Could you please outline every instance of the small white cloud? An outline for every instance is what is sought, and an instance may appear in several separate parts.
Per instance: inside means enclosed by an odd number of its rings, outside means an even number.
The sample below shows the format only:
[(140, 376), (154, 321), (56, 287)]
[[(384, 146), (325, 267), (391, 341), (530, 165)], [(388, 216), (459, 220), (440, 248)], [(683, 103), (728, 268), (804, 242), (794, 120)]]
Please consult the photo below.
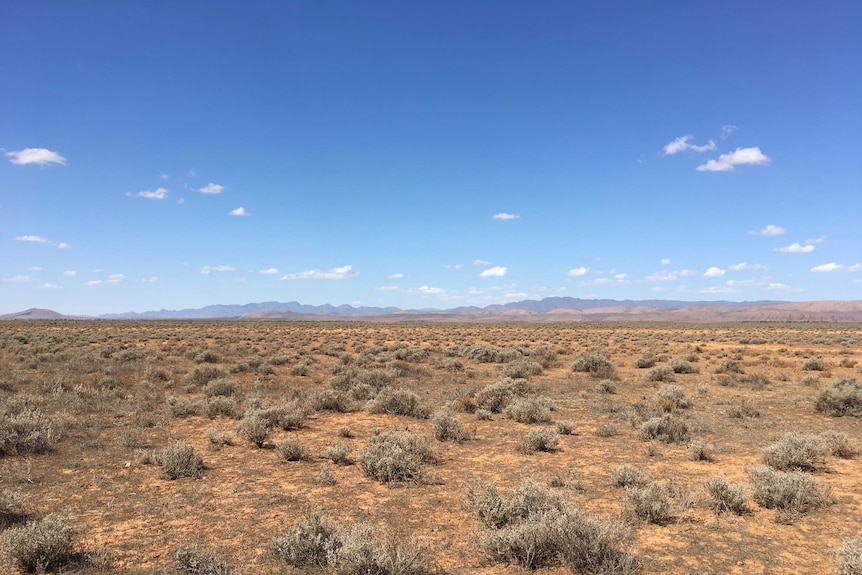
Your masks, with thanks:
[(750, 235), (767, 236), (775, 236), (782, 235), (786, 233), (786, 229), (780, 226), (770, 224), (761, 230), (748, 232)]
[(230, 217), (231, 216), (248, 216), (252, 215), (250, 213), (246, 211), (244, 207), (241, 206), (229, 212)]
[(34, 266), (30, 268), (29, 267), (29, 271), (36, 272), (43, 271), (43, 268), (38, 266)]
[(672, 260), (669, 258), (665, 258), (661, 259), (661, 264), (663, 265), (667, 265), (671, 264)]
[(479, 275), (484, 278), (491, 277), (502, 277), (506, 276), (507, 272), (507, 267), (496, 266), (482, 271)]
[(664, 155), (673, 155), (684, 151), (691, 150), (697, 152), (702, 152), (711, 151), (716, 149), (716, 145), (713, 140), (709, 140), (707, 144), (703, 145), (696, 145), (689, 143), (693, 138), (693, 135), (685, 135), (677, 138), (668, 144), (664, 146)]
[(157, 276), (150, 276), (152, 277), (143, 278), (142, 281), (144, 283), (153, 283), (157, 282), (158, 278)]
[(672, 273), (678, 274), (679, 276), (686, 277), (690, 277), (698, 275), (698, 272), (694, 270), (682, 269), (684, 270), (676, 270)]
[(113, 284), (122, 283), (126, 278), (124, 274), (112, 274), (107, 277), (106, 283)]
[(62, 165), (66, 165), (66, 158), (56, 152), (42, 148), (28, 148), (23, 150), (17, 151), (6, 152), (7, 157), (9, 157), (11, 163), (18, 165), (28, 165), (32, 164), (39, 165), (45, 165), (53, 163)]
[(260, 275), (261, 274), (268, 275), (272, 275), (277, 274), (279, 273), (278, 269), (274, 267), (259, 270)]
[(714, 266), (709, 268), (704, 272), (703, 276), (706, 278), (714, 278), (722, 276), (726, 273), (723, 269)]
[(205, 186), (196, 190), (199, 192), (205, 194), (219, 194), (227, 188), (224, 186), (213, 183), (210, 183)]
[(796, 292), (800, 290), (789, 285), (778, 282), (770, 282), (765, 288), (772, 291), (787, 292)]
[(396, 279), (402, 279), (405, 277), (403, 273), (395, 273), (387, 276), (386, 275), (387, 279), (391, 279), (395, 280)]
[(662, 281), (660, 282), (674, 281), (678, 279), (678, 273), (665, 270), (663, 271), (656, 272), (645, 277), (644, 281), (651, 282), (655, 282)]
[(232, 272), (236, 269), (234, 266), (220, 265), (214, 266), (206, 265), (201, 268), (200, 273), (205, 275), (214, 272)]
[(72, 246), (70, 244), (63, 242), (62, 242), (57, 245), (58, 250), (59, 249), (71, 249)]
[(629, 274), (625, 273), (619, 273), (614, 275), (614, 278), (619, 281), (624, 281), (629, 279)]
[(578, 277), (583, 276), (588, 273), (589, 269), (590, 268), (582, 267), (575, 268), (569, 269), (567, 273), (567, 277)]
[(706, 294), (719, 294), (738, 293), (739, 291), (727, 286), (711, 286), (704, 289), (699, 290), (699, 293)]
[(767, 266), (759, 264), (751, 264), (747, 262), (742, 262), (728, 266), (728, 269), (732, 271), (744, 271), (759, 270), (763, 270), (767, 269)]
[(720, 155), (718, 160), (712, 159), (701, 165), (696, 167), (696, 171), (734, 171), (736, 165), (766, 165), (770, 163), (771, 159), (760, 151), (759, 147), (752, 147), (750, 148), (738, 148), (734, 151), (729, 153)]
[(463, 265), (461, 264), (448, 264), (444, 267), (447, 269), (451, 269), (458, 270), (462, 269)]
[(820, 244), (826, 241), (826, 236), (819, 236), (821, 237), (810, 239), (808, 239), (803, 243), (808, 244)]
[(148, 190), (141, 191), (136, 194), (138, 197), (142, 197), (148, 199), (153, 199), (162, 200), (166, 198), (168, 193), (168, 190), (162, 187), (160, 187), (155, 190), (150, 191)]
[(826, 264), (822, 264), (811, 268), (811, 272), (858, 272), (862, 271), (862, 264), (847, 265), (834, 262), (831, 262)]
[(30, 277), (26, 275), (17, 275), (10, 278), (3, 278), (2, 281), (4, 283), (25, 283), (30, 281)]
[(480, 259), (476, 259), (473, 263), (474, 266), (488, 266), (492, 265), (492, 262)]
[(100, 285), (102, 282), (102, 280), (91, 280), (83, 283), (84, 286), (91, 287)]
[(774, 251), (784, 253), (810, 253), (815, 250), (815, 246), (810, 244), (804, 245), (798, 243), (794, 243), (788, 246), (778, 248), (774, 248)]
[(160, 175), (160, 177), (162, 180), (166, 180), (169, 179), (169, 175), (165, 173), (164, 173)]
[(378, 291), (396, 291), (400, 290), (399, 286), (389, 285), (387, 286), (379, 286), (375, 288)]
[(447, 290), (441, 288), (426, 286), (422, 286), (415, 289), (416, 292), (427, 295), (439, 295), (447, 293)]
[(15, 241), (20, 241), (38, 243), (52, 243), (48, 239), (35, 235), (25, 235), (23, 236), (19, 236), (15, 237)]
[(734, 132), (739, 128), (737, 126), (728, 124), (722, 127), (721, 139), (726, 139)]
[(342, 280), (357, 275), (350, 264), (344, 266), (325, 270), (317, 269), (313, 269), (285, 275), (280, 279), (285, 280), (317, 279), (320, 280)]
[(62, 289), (62, 286), (54, 284), (49, 283), (45, 282), (41, 287), (44, 289)]
[(501, 221), (508, 221), (518, 219), (521, 217), (517, 214), (505, 213), (497, 213), (492, 216), (491, 219)]

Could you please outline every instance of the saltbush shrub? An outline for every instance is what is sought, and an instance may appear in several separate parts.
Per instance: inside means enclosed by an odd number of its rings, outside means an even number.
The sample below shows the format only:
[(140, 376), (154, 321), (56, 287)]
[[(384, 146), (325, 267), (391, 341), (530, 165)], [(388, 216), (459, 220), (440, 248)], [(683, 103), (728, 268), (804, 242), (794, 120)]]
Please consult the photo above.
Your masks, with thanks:
[(432, 422), (432, 429), (436, 439), (442, 441), (449, 440), (459, 442), (464, 441), (468, 439), (468, 434), (461, 423), (451, 412), (443, 411), (435, 416)]
[(837, 417), (848, 415), (862, 418), (862, 385), (858, 384), (854, 378), (841, 378), (834, 380), (830, 386), (821, 390), (816, 399), (815, 408), (818, 412)]
[(553, 403), (550, 398), (543, 396), (529, 396), (517, 399), (509, 404), (504, 411), (506, 417), (525, 424), (545, 423), (551, 421), (551, 412), (553, 408)]
[(419, 419), (426, 419), (430, 416), (431, 409), (423, 403), (419, 395), (411, 391), (405, 390), (399, 390), (387, 387), (380, 391), (377, 395), (368, 405), (368, 410), (372, 413), (385, 413), (413, 417)]
[(752, 497), (759, 504), (768, 509), (777, 509), (791, 519), (822, 507), (829, 503), (831, 490), (820, 488), (809, 474), (799, 471), (790, 471), (784, 472), (776, 471), (765, 465), (746, 469), (752, 485)]
[(575, 372), (589, 373), (593, 377), (600, 379), (612, 379), (616, 377), (615, 369), (612, 364), (604, 355), (596, 353), (582, 353), (576, 359), (570, 368)]
[(559, 434), (555, 429), (545, 427), (541, 428), (530, 429), (521, 440), (519, 444), (519, 451), (526, 454), (530, 454), (537, 451), (548, 452), (552, 452), (556, 450), (559, 444)]
[(657, 439), (665, 443), (682, 443), (686, 441), (688, 437), (688, 426), (685, 420), (681, 417), (677, 415), (669, 413), (649, 419), (643, 423), (639, 431), (639, 437), (644, 440), (648, 440)]
[(42, 572), (56, 569), (70, 562), (74, 558), (72, 539), (73, 531), (67, 520), (59, 516), (51, 514), (43, 518), (30, 521), (22, 525), (6, 529), (2, 534), (2, 543), (7, 555), (15, 567), (21, 571), (28, 573)]
[(707, 481), (705, 486), (709, 497), (709, 506), (715, 513), (720, 514), (726, 512), (730, 512), (740, 515), (749, 512), (748, 497), (743, 486), (732, 483), (724, 476), (714, 475)]
[(357, 458), (360, 466), (367, 476), (385, 483), (418, 481), (424, 478), (423, 469), (426, 464), (434, 462), (435, 458), (427, 439), (407, 430), (391, 430), (369, 438), (366, 447), (360, 451)]
[(200, 477), (204, 469), (204, 463), (202, 457), (196, 452), (192, 446), (185, 442), (177, 442), (170, 445), (159, 453), (158, 459), (162, 465), (164, 476), (172, 481), (181, 477), (191, 477), (195, 478)]
[(761, 450), (763, 463), (777, 470), (814, 470), (826, 454), (827, 448), (821, 437), (810, 433), (786, 432), (777, 441)]
[(222, 559), (213, 551), (202, 546), (196, 543), (182, 544), (175, 553), (174, 560), (174, 566), (178, 571), (195, 575), (241, 575), (241, 571), (232, 567)]

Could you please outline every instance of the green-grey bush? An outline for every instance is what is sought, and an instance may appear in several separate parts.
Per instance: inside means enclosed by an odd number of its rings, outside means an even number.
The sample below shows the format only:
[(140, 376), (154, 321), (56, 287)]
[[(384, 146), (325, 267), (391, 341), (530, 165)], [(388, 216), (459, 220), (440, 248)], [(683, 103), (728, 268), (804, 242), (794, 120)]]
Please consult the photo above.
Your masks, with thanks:
[(657, 439), (665, 443), (684, 443), (688, 438), (689, 429), (686, 421), (680, 416), (670, 413), (665, 413), (663, 415), (649, 419), (643, 423), (639, 431), (639, 437), (644, 440), (648, 440)]
[(787, 432), (776, 441), (762, 450), (762, 457), (763, 463), (777, 470), (814, 470), (823, 459), (827, 450), (827, 446), (821, 437), (812, 433)]
[(834, 571), (835, 575), (862, 575), (862, 538), (856, 537), (845, 539), (841, 548), (836, 554)]
[(158, 459), (162, 466), (164, 476), (170, 480), (174, 480), (183, 477), (191, 477), (195, 478), (200, 476), (204, 469), (204, 463), (202, 457), (196, 452), (192, 446), (185, 442), (176, 442), (163, 449), (159, 454)]
[(72, 541), (73, 531), (67, 520), (57, 515), (50, 514), (41, 519), (33, 520), (22, 525), (9, 528), (2, 532), (2, 542), (6, 553), (12, 563), (18, 570), (28, 573), (42, 572), (56, 569), (70, 562), (74, 558)]
[(366, 445), (359, 453), (357, 458), (361, 468), (366, 475), (381, 482), (388, 483), (418, 481), (424, 478), (423, 469), (426, 464), (434, 462), (435, 457), (429, 443), (426, 438), (408, 430), (392, 430), (370, 437)]
[(616, 373), (612, 364), (604, 355), (597, 353), (581, 353), (576, 359), (571, 367), (572, 371), (577, 372), (588, 373), (592, 376), (598, 379), (616, 378)]
[(385, 413), (413, 417), (419, 419), (428, 419), (432, 409), (423, 403), (419, 395), (411, 391), (405, 390), (400, 390), (387, 387), (381, 390), (373, 400), (368, 404), (368, 410), (372, 413)]
[(505, 377), (529, 379), (530, 376), (542, 374), (543, 370), (542, 364), (530, 358), (519, 358), (506, 364), (501, 371), (501, 375)]
[(752, 485), (752, 497), (759, 504), (766, 508), (777, 509), (792, 518), (822, 507), (829, 503), (831, 490), (820, 488), (809, 474), (799, 471), (790, 471), (784, 472), (776, 471), (765, 465), (746, 469)]
[(506, 417), (525, 424), (546, 423), (551, 420), (551, 412), (553, 408), (553, 402), (549, 397), (533, 395), (517, 399), (508, 404), (504, 410)]
[(818, 412), (837, 417), (848, 415), (862, 418), (862, 385), (858, 384), (854, 378), (840, 378), (832, 382), (830, 386), (821, 390), (816, 399), (815, 408)]
[(555, 429), (544, 427), (531, 429), (524, 435), (519, 444), (518, 448), (522, 453), (529, 454), (539, 451), (546, 452), (552, 452), (556, 450), (559, 444), (559, 434)]
[(196, 575), (241, 575), (241, 570), (232, 567), (217, 555), (215, 552), (196, 543), (188, 543), (180, 546), (175, 553), (174, 558), (174, 565), (175, 569), (181, 572)]
[(730, 512), (740, 515), (747, 513), (750, 509), (748, 505), (748, 497), (743, 486), (732, 483), (725, 477), (717, 475), (713, 475), (706, 483), (705, 487), (709, 496), (709, 506), (715, 513), (720, 514), (726, 512)]
[(459, 420), (449, 411), (443, 411), (434, 416), (432, 423), (432, 428), (434, 436), (437, 440), (444, 441), (449, 440), (457, 442), (461, 442), (468, 439), (468, 434)]

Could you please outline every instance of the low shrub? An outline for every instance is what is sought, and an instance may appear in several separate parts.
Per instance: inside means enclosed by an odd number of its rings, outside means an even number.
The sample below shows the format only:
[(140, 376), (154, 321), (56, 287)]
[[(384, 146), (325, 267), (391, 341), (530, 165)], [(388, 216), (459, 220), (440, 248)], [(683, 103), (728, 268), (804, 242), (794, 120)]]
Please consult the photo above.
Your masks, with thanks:
[(540, 375), (543, 371), (542, 364), (532, 359), (526, 358), (519, 358), (506, 364), (501, 371), (501, 375), (505, 377), (518, 378), (522, 378), (526, 379), (534, 375)]
[(550, 398), (543, 396), (529, 396), (522, 398), (516, 399), (505, 408), (504, 413), (506, 417), (525, 424), (545, 423), (551, 421), (551, 412), (553, 408), (553, 403)]
[(826, 366), (825, 362), (822, 357), (811, 357), (804, 361), (802, 365), (802, 370), (807, 371), (826, 371)]
[(633, 514), (639, 518), (649, 523), (661, 525), (668, 523), (675, 518), (675, 505), (667, 489), (654, 481), (643, 485), (633, 485), (626, 488), (626, 502)]
[(670, 367), (664, 366), (657, 366), (650, 369), (647, 373), (646, 380), (652, 382), (670, 382), (675, 381), (674, 371)]
[(239, 406), (236, 400), (232, 397), (218, 395), (211, 398), (206, 401), (206, 408), (207, 416), (212, 419), (218, 416), (224, 416), (232, 418), (236, 417), (239, 412)]
[(427, 439), (407, 430), (391, 430), (369, 438), (364, 449), (360, 451), (357, 458), (361, 468), (370, 478), (386, 483), (418, 481), (423, 479), (423, 469), (426, 464), (434, 462), (435, 458)]
[(9, 526), (24, 522), (27, 518), (27, 514), (24, 511), (24, 499), (19, 492), (4, 488), (0, 490), (0, 531)]
[(665, 443), (682, 443), (686, 441), (688, 437), (688, 426), (685, 420), (679, 416), (674, 414), (666, 413), (661, 416), (651, 418), (644, 422), (639, 431), (639, 437), (644, 440), (648, 440), (657, 439)]
[(199, 400), (188, 398), (167, 397), (166, 402), (168, 409), (172, 416), (177, 417), (184, 418), (201, 415), (203, 409), (203, 403)]
[(715, 371), (716, 374), (744, 374), (744, 368), (742, 362), (738, 360), (732, 359), (728, 359), (720, 364)]
[(669, 362), (668, 366), (674, 373), (679, 374), (692, 374), (697, 373), (697, 369), (693, 367), (688, 360), (681, 358), (675, 358)]
[(476, 395), (473, 410), (482, 409), (494, 413), (498, 413), (504, 410), (507, 405), (515, 398), (524, 397), (530, 393), (531, 389), (527, 380), (520, 378), (504, 378), (499, 381), (486, 386)]
[(843, 541), (842, 547), (836, 554), (835, 567), (834, 571), (836, 575), (862, 575), (862, 538), (858, 537), (854, 538), (848, 538)]
[(445, 411), (436, 415), (433, 420), (432, 425), (433, 434), (436, 439), (442, 441), (449, 440), (459, 442), (464, 441), (468, 439), (468, 434), (459, 420), (450, 412)]
[(616, 394), (616, 382), (612, 379), (603, 379), (596, 385), (596, 389), (599, 393), (612, 394)]
[(814, 434), (794, 432), (786, 432), (777, 441), (762, 450), (762, 459), (765, 464), (775, 469), (782, 470), (814, 470), (826, 454), (826, 446), (822, 438)]
[(692, 461), (712, 461), (714, 449), (712, 445), (701, 439), (692, 439), (688, 445), (687, 450), (689, 457)]
[(327, 565), (330, 557), (342, 544), (342, 537), (332, 525), (324, 521), (318, 513), (308, 511), (303, 519), (297, 522), (284, 534), (271, 539), (271, 548), (274, 555), (292, 567), (323, 567)]
[(385, 413), (413, 417), (419, 419), (426, 419), (430, 416), (431, 409), (423, 403), (419, 395), (411, 391), (388, 388), (384, 388), (378, 394), (368, 405), (368, 410), (372, 413)]
[(63, 436), (62, 427), (58, 421), (47, 415), (40, 409), (26, 400), (11, 401), (7, 400), (0, 408), (0, 456), (17, 454), (24, 456), (34, 454), (42, 454), (54, 449)]
[(337, 465), (348, 465), (353, 464), (349, 454), (353, 451), (351, 446), (344, 442), (338, 442), (328, 448), (325, 456)]
[(30, 521), (22, 525), (9, 528), (2, 532), (2, 543), (7, 555), (15, 567), (21, 571), (28, 573), (42, 572), (56, 569), (70, 562), (74, 557), (72, 539), (73, 531), (67, 520), (59, 516), (51, 514), (41, 519)]
[(748, 505), (748, 497), (743, 486), (732, 483), (725, 477), (717, 475), (713, 475), (705, 484), (706, 489), (709, 496), (709, 506), (715, 513), (720, 514), (726, 512), (730, 512), (740, 515), (747, 513), (750, 509)]
[(209, 365), (201, 365), (194, 368), (188, 375), (188, 380), (192, 383), (200, 385), (204, 385), (213, 380), (225, 377), (226, 373), (222, 369)]
[(829, 503), (831, 490), (820, 488), (811, 476), (801, 471), (792, 471), (782, 472), (776, 471), (765, 465), (746, 469), (752, 485), (752, 496), (757, 503), (768, 509), (779, 509), (789, 520), (825, 506)]
[(362, 525), (353, 525), (341, 535), (341, 545), (331, 551), (328, 557), (328, 562), (334, 569), (335, 575), (431, 575), (434, 571), (423, 557), (424, 545), (417, 540), (401, 541), (388, 537), (379, 542), (374, 528)]
[(852, 439), (846, 433), (829, 430), (821, 433), (821, 437), (829, 453), (834, 456), (845, 459), (851, 459), (857, 455), (857, 450)]
[(315, 411), (331, 411), (341, 413), (345, 413), (351, 411), (353, 406), (350, 396), (346, 392), (335, 390), (321, 390), (314, 395), (312, 401), (312, 406)]
[(241, 571), (233, 568), (223, 560), (213, 551), (195, 543), (181, 545), (177, 550), (174, 557), (174, 566), (176, 570), (195, 575), (241, 575)]
[(676, 409), (686, 409), (692, 406), (692, 399), (687, 395), (683, 389), (675, 385), (669, 385), (662, 388), (653, 395), (653, 401), (665, 412), (670, 412)]
[(552, 452), (557, 449), (559, 442), (559, 433), (551, 428), (537, 428), (529, 430), (521, 440), (518, 447), (522, 453), (529, 454), (539, 451), (546, 452)]
[(239, 389), (239, 383), (233, 379), (223, 378), (219, 378), (208, 381), (205, 385), (203, 389), (204, 394), (209, 398), (220, 396), (230, 397), (235, 395)]
[(269, 436), (273, 426), (265, 411), (261, 409), (250, 409), (243, 417), (240, 422), (239, 429), (240, 434), (259, 448), (264, 447), (265, 443)]
[(644, 486), (651, 482), (652, 478), (650, 474), (628, 464), (622, 464), (614, 469), (611, 474), (612, 478), (612, 484), (617, 487), (621, 487)]
[(612, 364), (604, 355), (596, 353), (581, 353), (575, 360), (571, 367), (572, 371), (577, 372), (588, 373), (593, 377), (600, 379), (612, 379), (616, 377), (616, 373)]
[(832, 382), (830, 386), (821, 390), (816, 399), (815, 408), (818, 412), (837, 417), (848, 415), (862, 418), (862, 385), (858, 384), (854, 378), (841, 378)]
[(170, 445), (159, 453), (158, 459), (162, 466), (164, 476), (170, 480), (174, 480), (183, 477), (191, 477), (195, 478), (200, 477), (204, 469), (204, 463), (202, 457), (198, 455), (192, 446), (185, 442), (177, 442)]
[(296, 438), (288, 438), (277, 444), (276, 449), (280, 459), (284, 461), (302, 461), (309, 460), (310, 458), (308, 451)]
[(651, 368), (655, 366), (657, 362), (657, 358), (653, 355), (646, 355), (636, 360), (635, 366), (640, 369), (646, 369)]
[(568, 420), (560, 420), (556, 422), (556, 426), (557, 432), (561, 435), (574, 435), (577, 425), (574, 421)]

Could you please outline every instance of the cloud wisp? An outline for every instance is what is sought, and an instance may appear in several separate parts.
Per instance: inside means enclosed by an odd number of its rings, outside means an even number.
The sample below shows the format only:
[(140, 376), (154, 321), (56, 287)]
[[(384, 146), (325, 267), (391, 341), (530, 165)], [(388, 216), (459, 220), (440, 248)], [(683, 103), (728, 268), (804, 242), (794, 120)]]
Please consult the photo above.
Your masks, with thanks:
[(751, 147), (749, 148), (737, 148), (735, 151), (720, 155), (718, 159), (710, 159), (706, 163), (696, 167), (696, 171), (722, 172), (727, 171), (734, 171), (736, 166), (741, 165), (767, 165), (771, 162), (771, 158), (766, 155), (757, 147)]
[(519, 219), (520, 215), (517, 214), (501, 212), (493, 215), (491, 217), (492, 220), (503, 221), (509, 221)]
[(66, 158), (54, 151), (43, 148), (28, 148), (18, 151), (10, 151), (5, 153), (11, 163), (18, 165), (43, 165), (53, 164), (66, 165)]
[(236, 270), (235, 266), (221, 265), (212, 266), (210, 265), (204, 265), (201, 269), (200, 273), (204, 275), (208, 275), (212, 272), (232, 272)]
[(783, 227), (771, 224), (762, 229), (749, 232), (750, 235), (763, 236), (769, 237), (770, 236), (775, 236), (782, 235), (786, 233), (786, 229)]
[(862, 272), (862, 264), (857, 263), (852, 265), (840, 264), (833, 262), (828, 263), (812, 267), (811, 272), (823, 273), (834, 272)]
[(146, 190), (138, 192), (136, 196), (145, 198), (150, 199), (162, 200), (166, 198), (168, 193), (167, 189), (163, 187), (160, 187), (155, 190)]
[(774, 251), (782, 253), (792, 253), (796, 254), (801, 253), (810, 253), (815, 250), (815, 246), (811, 244), (802, 244), (795, 242), (787, 246), (776, 248), (774, 248)]
[(282, 280), (302, 280), (306, 279), (323, 280), (341, 280), (358, 275), (358, 272), (354, 271), (352, 265), (343, 266), (329, 269), (311, 269), (295, 273), (287, 274), (281, 277)]
[(508, 267), (496, 266), (485, 270), (480, 273), (480, 277), (486, 278), (491, 277), (503, 277), (507, 275)]
[(251, 216), (251, 214), (250, 213), (246, 211), (244, 207), (241, 206), (229, 212), (230, 217), (231, 216), (237, 216), (242, 217), (247, 216)]
[(212, 183), (208, 183), (207, 185), (196, 190), (203, 194), (213, 195), (220, 194), (227, 189), (226, 187), (218, 184)]
[(712, 151), (716, 149), (716, 144), (713, 140), (709, 140), (707, 144), (701, 145), (697, 145), (690, 143), (693, 139), (693, 135), (686, 135), (677, 138), (663, 147), (665, 156), (672, 155), (690, 150), (696, 152), (701, 152)]

